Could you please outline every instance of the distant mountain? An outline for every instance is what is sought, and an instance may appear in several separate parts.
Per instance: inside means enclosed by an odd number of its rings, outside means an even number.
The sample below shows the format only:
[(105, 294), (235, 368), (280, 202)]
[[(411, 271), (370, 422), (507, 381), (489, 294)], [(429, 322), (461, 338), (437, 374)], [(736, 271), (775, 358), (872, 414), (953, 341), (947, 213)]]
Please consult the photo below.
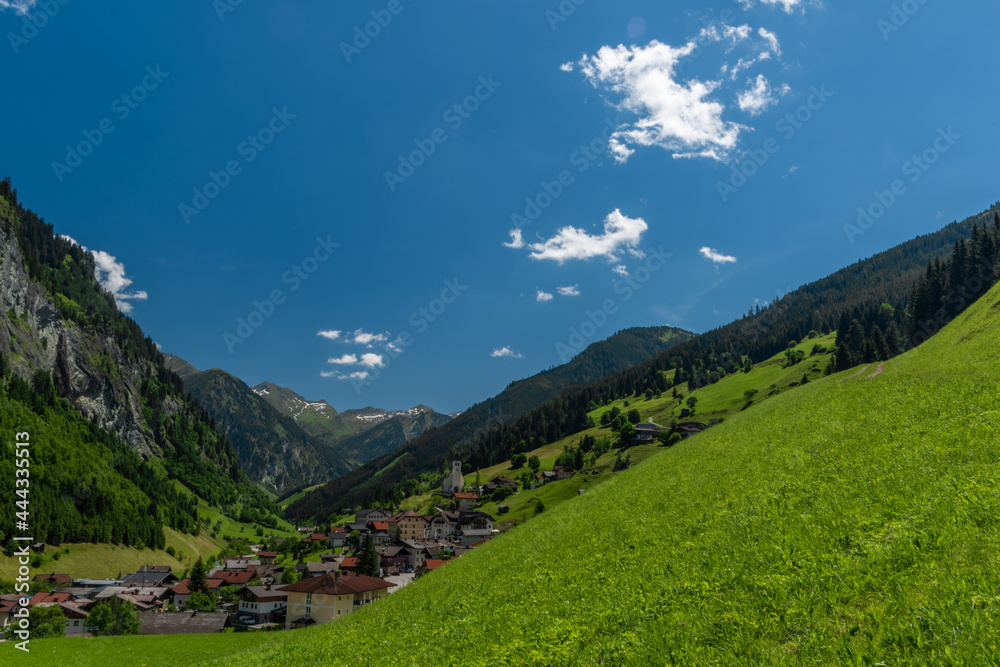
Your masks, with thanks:
[(360, 468), (317, 489), (289, 506), (285, 511), (289, 516), (307, 518), (318, 514), (324, 517), (337, 508), (391, 495), (390, 488), (422, 473), (437, 470), (444, 460), (454, 455), (464, 444), (498, 424), (509, 424), (525, 413), (541, 405), (568, 387), (593, 381), (637, 364), (694, 337), (692, 333), (672, 327), (659, 326), (623, 330), (605, 340), (592, 344), (567, 363), (511, 384), (497, 396), (473, 406), (442, 426), (424, 433), (400, 448), (370, 461)]
[(306, 433), (320, 441), (353, 467), (358, 467), (372, 459), (392, 451), (421, 434), (426, 430), (447, 423), (452, 417), (438, 413), (428, 406), (419, 405), (404, 411), (388, 411), (371, 407), (349, 410), (339, 413), (325, 401), (309, 401), (290, 389), (268, 382), (264, 382), (252, 388), (254, 392), (283, 414), (292, 418)]
[(323, 482), (347, 472), (353, 467), (329, 447), (303, 430), (289, 411), (276, 408), (272, 402), (235, 377), (218, 368), (189, 375), (184, 380), (184, 387), (208, 410), (220, 431), (227, 435), (236, 451), (241, 466), (252, 480), (271, 492), (280, 495), (294, 489)]
[(164, 354), (164, 365), (179, 376), (183, 378), (200, 372), (198, 369), (188, 362), (172, 354)]
[(359, 466), (375, 458), (391, 453), (428, 430), (442, 426), (451, 421), (452, 417), (438, 413), (425, 406), (418, 406), (407, 411), (384, 413), (382, 419), (365, 430), (337, 442), (335, 450), (349, 461), (357, 461)]

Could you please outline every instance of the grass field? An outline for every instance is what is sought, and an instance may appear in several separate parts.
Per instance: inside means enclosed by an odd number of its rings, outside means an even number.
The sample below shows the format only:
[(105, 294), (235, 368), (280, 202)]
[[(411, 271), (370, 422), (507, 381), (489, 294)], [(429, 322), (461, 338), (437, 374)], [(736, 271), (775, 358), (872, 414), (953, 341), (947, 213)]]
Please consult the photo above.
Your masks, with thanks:
[[(278, 642), (254, 645), (234, 636), (217, 636), (214, 648), (198, 652), (198, 664), (265, 666), (282, 664), (449, 665), (997, 665), (1000, 652), (1000, 441), (1000, 285), (927, 344), (885, 364), (883, 373), (845, 371), (780, 394), (585, 491), (375, 604), (330, 625), (288, 633)], [(110, 662), (80, 640), (52, 640), (54, 652), (74, 643), (77, 665)], [(114, 645), (121, 655), (149, 656), (140, 638), (124, 638)], [(40, 654), (21, 661), (53, 663)]]
[(62, 667), (101, 665), (108, 667), (184, 667), (201, 663), (218, 655), (220, 641), (233, 651), (259, 649), (268, 644), (285, 641), (291, 637), (291, 633), (277, 632), (248, 632), (242, 633), (183, 635), (133, 636), (124, 641), (115, 637), (65, 638), (33, 641), (27, 654), (14, 649), (11, 643), (0, 644), (0, 664), (40, 664)]

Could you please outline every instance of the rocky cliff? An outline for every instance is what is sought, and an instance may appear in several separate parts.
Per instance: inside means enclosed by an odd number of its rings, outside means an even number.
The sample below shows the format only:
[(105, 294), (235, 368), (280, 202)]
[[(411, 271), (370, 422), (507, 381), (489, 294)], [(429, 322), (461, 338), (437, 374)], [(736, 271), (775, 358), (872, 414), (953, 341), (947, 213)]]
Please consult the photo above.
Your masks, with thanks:
[(0, 351), (6, 356), (15, 372), (27, 379), (40, 369), (50, 373), (61, 395), (67, 398), (78, 411), (137, 450), (144, 457), (162, 454), (148, 426), (144, 422), (138, 389), (142, 381), (151, 371), (148, 363), (128, 359), (112, 336), (84, 330), (66, 318), (41, 286), (29, 277), (23, 255), (18, 244), (9, 207), (4, 206), (0, 213), (0, 310), (3, 314), (4, 327), (0, 327)]

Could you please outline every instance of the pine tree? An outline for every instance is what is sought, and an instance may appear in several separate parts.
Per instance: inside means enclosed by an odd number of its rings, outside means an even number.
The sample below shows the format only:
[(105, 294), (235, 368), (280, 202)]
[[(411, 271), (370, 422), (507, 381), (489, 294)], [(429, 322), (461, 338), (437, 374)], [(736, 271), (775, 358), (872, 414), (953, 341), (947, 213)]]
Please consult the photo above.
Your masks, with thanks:
[(374, 546), (370, 534), (366, 538), (359, 561), (359, 569), (361, 574), (372, 577), (378, 576), (379, 564), (379, 558)]
[(200, 556), (194, 565), (190, 574), (190, 578), (189, 589), (193, 592), (200, 592), (207, 593), (208, 591), (206, 579), (205, 564)]

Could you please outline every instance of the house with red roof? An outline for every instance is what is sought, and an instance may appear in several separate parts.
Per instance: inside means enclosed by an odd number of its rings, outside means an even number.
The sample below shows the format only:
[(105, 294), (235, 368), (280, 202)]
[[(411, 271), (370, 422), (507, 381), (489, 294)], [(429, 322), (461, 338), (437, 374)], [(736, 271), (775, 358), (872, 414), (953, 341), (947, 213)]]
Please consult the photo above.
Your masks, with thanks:
[[(179, 609), (183, 609), (186, 602), (193, 593), (190, 587), (191, 582), (189, 578), (185, 578), (170, 590), (173, 596), (173, 604)], [(210, 594), (215, 594), (224, 583), (223, 579), (215, 578), (207, 578), (206, 585)]]
[(470, 509), (479, 502), (479, 496), (473, 493), (457, 492), (452, 495), (454, 499), (458, 504), (459, 510), (466, 510)]
[(256, 576), (256, 571), (252, 570), (230, 571), (224, 570), (214, 572), (213, 578), (223, 580), (223, 586), (237, 585), (244, 586)]

